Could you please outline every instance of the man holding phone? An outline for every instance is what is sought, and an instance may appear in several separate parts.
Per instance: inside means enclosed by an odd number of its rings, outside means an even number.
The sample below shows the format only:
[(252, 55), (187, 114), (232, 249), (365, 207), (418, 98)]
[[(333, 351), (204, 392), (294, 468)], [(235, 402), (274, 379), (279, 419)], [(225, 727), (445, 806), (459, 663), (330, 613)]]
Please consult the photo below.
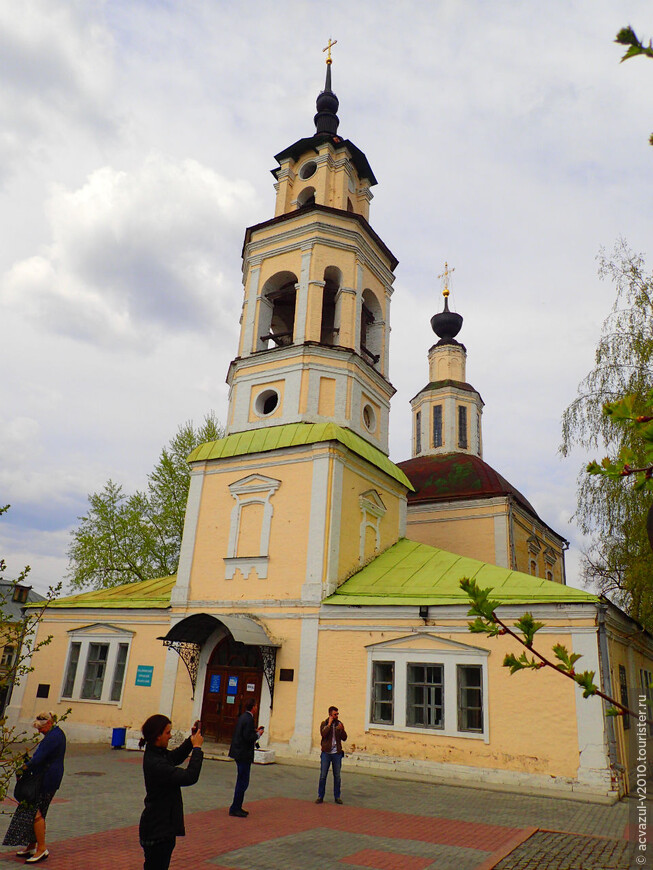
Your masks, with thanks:
[(245, 818), (249, 815), (242, 807), (244, 796), (249, 784), (251, 766), (254, 760), (254, 753), (257, 741), (264, 732), (263, 726), (256, 728), (255, 721), (258, 710), (255, 699), (251, 698), (245, 702), (245, 712), (241, 714), (236, 723), (229, 752), (229, 756), (235, 760), (237, 767), (237, 776), (233, 800), (229, 812), (230, 816)]
[(341, 768), (343, 755), (342, 742), (346, 741), (347, 735), (343, 724), (339, 719), (339, 712), (337, 707), (331, 706), (328, 711), (328, 718), (320, 724), (321, 750), (321, 766), (318, 790), (318, 797), (315, 802), (319, 805), (323, 803), (326, 787), (326, 783), (329, 767), (333, 766), (334, 798), (336, 804), (342, 804), (341, 793)]

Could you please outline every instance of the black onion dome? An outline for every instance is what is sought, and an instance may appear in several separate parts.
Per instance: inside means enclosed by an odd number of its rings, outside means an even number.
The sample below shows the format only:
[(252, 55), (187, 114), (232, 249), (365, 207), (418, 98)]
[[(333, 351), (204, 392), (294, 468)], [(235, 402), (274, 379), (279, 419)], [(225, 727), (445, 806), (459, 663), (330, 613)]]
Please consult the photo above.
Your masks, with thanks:
[(314, 121), (317, 134), (326, 133), (332, 135), (336, 135), (339, 124), (339, 119), (336, 113), (339, 107), (339, 100), (331, 88), (331, 64), (327, 63), (326, 81), (324, 90), (318, 96), (316, 102), (317, 113), (314, 117)]
[(463, 322), (463, 318), (460, 314), (449, 311), (448, 304), (448, 298), (445, 297), (444, 307), (443, 311), (433, 316), (430, 321), (432, 329), (441, 340), (436, 344), (458, 344), (454, 337), (460, 332)]

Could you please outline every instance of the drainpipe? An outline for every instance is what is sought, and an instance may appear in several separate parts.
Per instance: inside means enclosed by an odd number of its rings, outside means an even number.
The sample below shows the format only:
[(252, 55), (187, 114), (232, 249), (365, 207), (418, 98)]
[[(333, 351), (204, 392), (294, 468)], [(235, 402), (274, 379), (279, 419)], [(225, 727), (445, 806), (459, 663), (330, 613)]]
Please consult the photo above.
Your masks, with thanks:
[[(603, 691), (612, 698), (612, 692), (609, 663), (609, 652), (607, 639), (606, 624), (607, 605), (600, 602), (597, 606), (597, 615), (599, 650), (599, 661)], [(614, 717), (604, 716), (607, 727), (608, 749), (610, 764), (613, 770), (617, 771), (624, 769), (618, 762)]]

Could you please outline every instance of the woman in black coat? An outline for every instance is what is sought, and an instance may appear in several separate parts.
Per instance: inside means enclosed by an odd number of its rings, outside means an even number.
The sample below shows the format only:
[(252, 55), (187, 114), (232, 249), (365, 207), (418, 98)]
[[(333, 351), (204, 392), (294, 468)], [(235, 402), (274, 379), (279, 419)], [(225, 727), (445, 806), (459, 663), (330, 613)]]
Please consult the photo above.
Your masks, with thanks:
[[(202, 745), (203, 738), (197, 721), (192, 729), (191, 734), (178, 748), (171, 750), (167, 748), (171, 735), (171, 720), (163, 715), (157, 714), (148, 718), (142, 727), (142, 738), (139, 745), (145, 745), (143, 768), (146, 789), (145, 806), (140, 821), (139, 832), (140, 842), (145, 854), (144, 870), (168, 870), (172, 853), (176, 843), (176, 837), (185, 835), (181, 787), (195, 784), (199, 777), (203, 759)], [(177, 767), (190, 755), (190, 761), (186, 768)]]

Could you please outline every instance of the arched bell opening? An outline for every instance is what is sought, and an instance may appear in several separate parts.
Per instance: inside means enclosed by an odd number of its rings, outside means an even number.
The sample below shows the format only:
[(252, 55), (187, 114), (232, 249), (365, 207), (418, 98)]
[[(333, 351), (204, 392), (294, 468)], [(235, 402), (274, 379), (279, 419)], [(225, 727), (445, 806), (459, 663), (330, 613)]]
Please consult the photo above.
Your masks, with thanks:
[(294, 341), (294, 334), (297, 276), (291, 272), (278, 272), (265, 282), (261, 294), (259, 310), (257, 350), (265, 350), (271, 348), (292, 345)]
[(383, 314), (381, 306), (375, 294), (368, 288), (363, 291), (361, 305), (361, 315), (360, 322), (361, 326), (360, 339), (361, 354), (365, 360), (373, 366), (377, 365), (381, 357), (383, 346)]
[(324, 272), (324, 282), (322, 302), (320, 341), (322, 344), (333, 345), (339, 344), (340, 319), (339, 300), (339, 293), (342, 283), (342, 273), (336, 266), (328, 266)]
[(300, 192), (297, 198), (297, 204), (298, 208), (315, 204), (315, 196), (316, 192), (314, 186), (308, 186)]

